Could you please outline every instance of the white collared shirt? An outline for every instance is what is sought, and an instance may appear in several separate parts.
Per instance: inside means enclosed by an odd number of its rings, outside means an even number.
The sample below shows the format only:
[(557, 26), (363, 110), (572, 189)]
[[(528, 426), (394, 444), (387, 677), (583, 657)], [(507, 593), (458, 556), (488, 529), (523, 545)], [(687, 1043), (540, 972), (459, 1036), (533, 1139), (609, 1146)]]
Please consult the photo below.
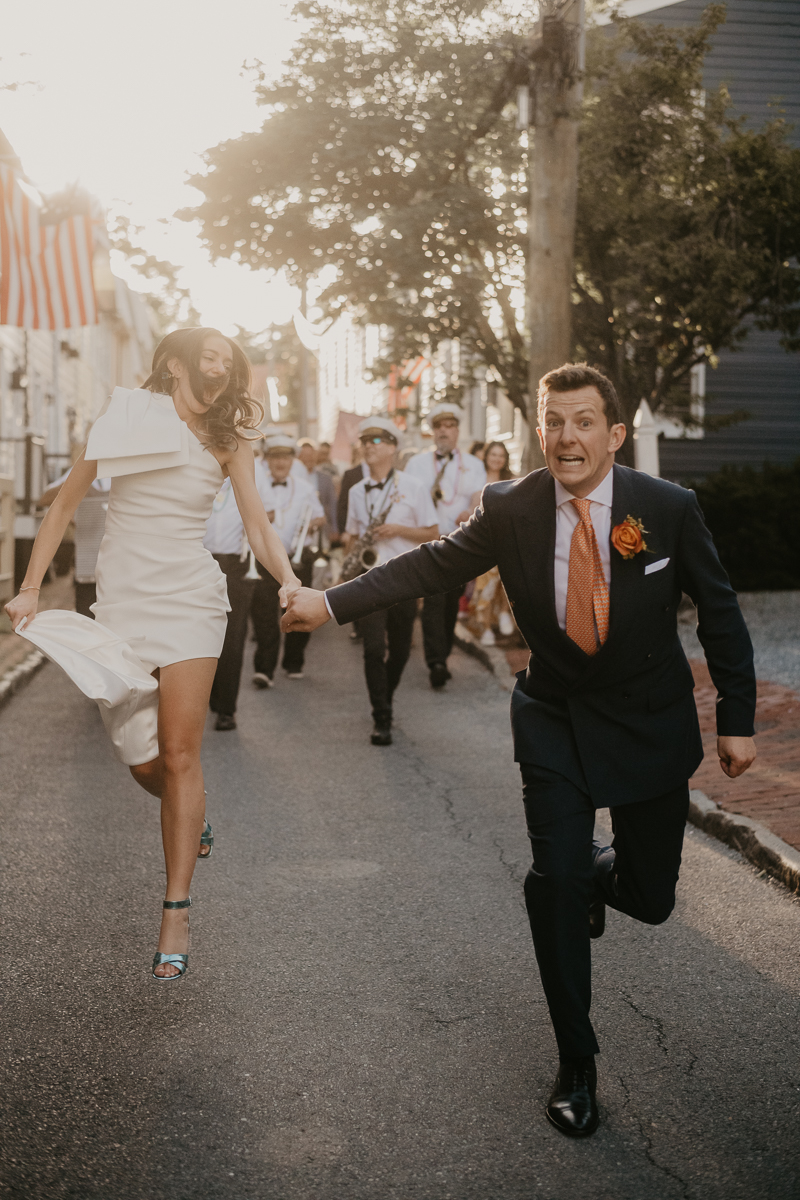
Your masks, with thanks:
[[(570, 502), (576, 498), (555, 479), (556, 529), (554, 567), (555, 601), (557, 621), (562, 630), (566, 630), (567, 594), (569, 574), (569, 561), (572, 536), (580, 520), (577, 508)], [(613, 496), (613, 466), (603, 480), (586, 499), (590, 500), (590, 517), (594, 530), (606, 583), (610, 584), (610, 551), (611, 511)]]
[[(212, 554), (240, 554), (243, 548), (244, 534), (243, 523), (235, 500), (230, 477), (226, 477), (214, 501), (211, 514), (207, 523), (203, 544)], [(255, 473), (256, 488), (266, 511), (271, 511), (271, 494), (267, 480), (257, 461)]]
[[(383, 489), (373, 488), (367, 493), (367, 485), (374, 482), (368, 477), (353, 485), (348, 494), (348, 514), (346, 526), (346, 533), (359, 537), (365, 532), (373, 516), (384, 512), (383, 523), (395, 524), (416, 528), (426, 528), (437, 524), (437, 513), (429, 492), (421, 482), (405, 472), (395, 470), (394, 474), (384, 484)], [(379, 565), (415, 547), (414, 542), (399, 536), (379, 539), (375, 544)]]
[[(486, 483), (486, 473), (483, 463), (475, 457), (456, 448), (446, 466), (439, 484), (443, 499), (436, 504), (436, 509), (440, 535), (444, 535), (457, 529), (459, 516), (464, 510), (472, 511), (472, 497), (476, 491), (482, 490)], [(427, 487), (429, 495), (445, 459), (438, 459), (434, 450), (417, 453), (406, 463), (405, 472), (417, 479)]]
[[(262, 461), (256, 468), (257, 476), (260, 470), (267, 482), (269, 500), (265, 506), (267, 510), (273, 512), (272, 524), (287, 552), (292, 552), (295, 548), (295, 542), (303, 524), (306, 507), (311, 505), (311, 519), (324, 516), (324, 511), (313, 483), (290, 473), (284, 485), (274, 485), (268, 465)], [(307, 535), (306, 545), (310, 544), (313, 535)], [(303, 466), (303, 473), (308, 477), (308, 473)]]

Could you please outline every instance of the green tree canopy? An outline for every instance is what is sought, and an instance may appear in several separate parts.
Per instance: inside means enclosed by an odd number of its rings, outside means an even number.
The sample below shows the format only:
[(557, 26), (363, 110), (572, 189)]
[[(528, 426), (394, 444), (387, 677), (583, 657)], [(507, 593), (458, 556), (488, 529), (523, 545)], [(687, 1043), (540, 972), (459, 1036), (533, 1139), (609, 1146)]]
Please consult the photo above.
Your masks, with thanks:
[[(524, 323), (528, 139), (515, 128), (512, 98), (531, 69), (526, 25), (511, 4), (460, 0), (412, 0), (397, 7), (372, 0), (351, 0), (348, 5), (306, 0), (296, 7), (305, 29), (277, 83), (260, 76), (258, 96), (268, 115), (261, 129), (216, 146), (206, 153), (207, 172), (192, 179), (206, 198), (182, 216), (200, 222), (202, 239), (213, 255), (286, 272), (297, 281), (327, 267), (334, 276), (320, 299), (328, 314), (348, 309), (390, 330), (387, 364), (430, 353), (442, 339), (460, 338), (464, 360), (491, 368), (516, 406), (527, 409), (527, 363)], [(781, 329), (790, 345), (797, 336), (800, 153), (789, 147), (780, 121), (756, 134), (730, 119), (727, 95), (702, 93), (702, 65), (711, 34), (725, 11), (711, 5), (698, 26), (675, 30), (626, 20), (590, 32), (581, 144), (574, 306), (576, 355), (603, 367), (616, 383), (630, 420), (643, 395), (654, 408), (680, 409), (691, 365), (741, 343), (750, 322)]]
[(798, 348), (800, 280), (796, 259), (800, 245), (800, 153), (787, 143), (785, 122), (777, 119), (760, 132), (747, 131), (743, 119), (732, 120), (727, 92), (703, 92), (702, 72), (711, 34), (724, 17), (724, 6), (711, 5), (697, 26), (678, 30), (628, 20), (619, 22), (613, 38), (596, 28), (589, 36), (589, 68), (581, 132), (576, 251), (574, 330), (577, 355), (596, 363), (613, 379), (630, 419), (643, 396), (654, 407), (688, 417), (688, 375), (692, 366), (742, 344), (750, 324), (783, 331), (786, 348)]

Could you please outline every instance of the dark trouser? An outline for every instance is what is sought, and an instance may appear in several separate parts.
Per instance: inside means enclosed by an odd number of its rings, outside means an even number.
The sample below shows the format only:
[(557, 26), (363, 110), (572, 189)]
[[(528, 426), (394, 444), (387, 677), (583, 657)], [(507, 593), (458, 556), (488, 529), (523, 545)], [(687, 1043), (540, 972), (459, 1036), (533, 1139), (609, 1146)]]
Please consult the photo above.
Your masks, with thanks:
[(254, 583), (244, 578), (248, 567), (248, 562), (241, 563), (239, 554), (213, 554), (226, 576), (228, 596), (231, 609), (229, 613), (225, 637), (211, 690), (210, 707), (213, 712), (234, 715), (236, 711), (248, 624), (249, 612)]
[[(255, 583), (252, 597), (251, 614), (257, 646), (254, 658), (254, 670), (273, 678), (279, 655), (281, 633), (280, 622), (283, 611), (280, 606), (279, 597), (280, 585), (259, 565), (260, 579)], [(290, 632), (285, 635), (282, 665), (284, 670), (291, 673), (298, 672), (303, 669), (305, 649), (310, 637), (310, 633)], [(313, 567), (313, 561), (294, 568), (303, 586), (310, 586)]]
[(445, 663), (453, 649), (454, 633), (459, 607), (459, 602), (464, 590), (463, 586), (457, 589), (438, 595), (426, 597), (423, 602), (422, 620), (424, 655), (429, 668), (433, 663)]
[(392, 696), (399, 682), (410, 653), (417, 602), (413, 598), (396, 604), (390, 608), (359, 619), (358, 627), (363, 639), (364, 665), (366, 680), (372, 706), (373, 719), (379, 724), (390, 721), (392, 713)]
[(93, 619), (94, 615), (91, 611), (90, 606), (96, 602), (97, 596), (95, 583), (82, 583), (76, 582), (74, 586), (75, 592), (75, 609), (77, 613)]
[[(588, 909), (591, 901), (601, 898), (610, 906), (648, 924), (661, 924), (673, 910), (689, 801), (688, 783), (653, 799), (612, 808), (614, 869), (594, 871), (592, 851), (595, 811), (589, 796), (561, 775), (538, 766), (521, 764), (526, 820), (534, 858), (525, 881), (525, 896), (538, 965), (561, 1058), (580, 1057), (599, 1052), (589, 1015), (591, 996), (591, 962)], [(601, 856), (601, 867), (611, 866), (611, 851)]]

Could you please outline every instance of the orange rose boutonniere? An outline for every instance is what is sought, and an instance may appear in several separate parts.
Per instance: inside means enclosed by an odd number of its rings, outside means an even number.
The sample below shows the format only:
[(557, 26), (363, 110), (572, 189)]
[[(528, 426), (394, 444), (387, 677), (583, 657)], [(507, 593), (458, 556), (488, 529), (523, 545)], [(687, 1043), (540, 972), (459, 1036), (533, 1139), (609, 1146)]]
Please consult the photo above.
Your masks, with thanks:
[(643, 539), (643, 534), (649, 532), (644, 529), (642, 522), (629, 514), (623, 522), (613, 527), (611, 534), (611, 543), (624, 559), (633, 559), (641, 550), (647, 550), (647, 546)]

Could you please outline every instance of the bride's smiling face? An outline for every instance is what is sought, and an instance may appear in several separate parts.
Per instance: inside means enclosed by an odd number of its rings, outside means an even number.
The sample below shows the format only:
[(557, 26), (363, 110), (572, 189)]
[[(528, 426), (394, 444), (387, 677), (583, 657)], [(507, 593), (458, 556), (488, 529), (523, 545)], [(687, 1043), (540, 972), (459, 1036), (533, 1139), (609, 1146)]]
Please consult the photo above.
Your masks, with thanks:
[(233, 357), (230, 345), (227, 340), (217, 335), (209, 335), (204, 339), (198, 365), (193, 368), (185, 364), (179, 358), (171, 358), (166, 366), (177, 382), (172, 399), (180, 399), (193, 414), (204, 415), (227, 386), (233, 366)]

